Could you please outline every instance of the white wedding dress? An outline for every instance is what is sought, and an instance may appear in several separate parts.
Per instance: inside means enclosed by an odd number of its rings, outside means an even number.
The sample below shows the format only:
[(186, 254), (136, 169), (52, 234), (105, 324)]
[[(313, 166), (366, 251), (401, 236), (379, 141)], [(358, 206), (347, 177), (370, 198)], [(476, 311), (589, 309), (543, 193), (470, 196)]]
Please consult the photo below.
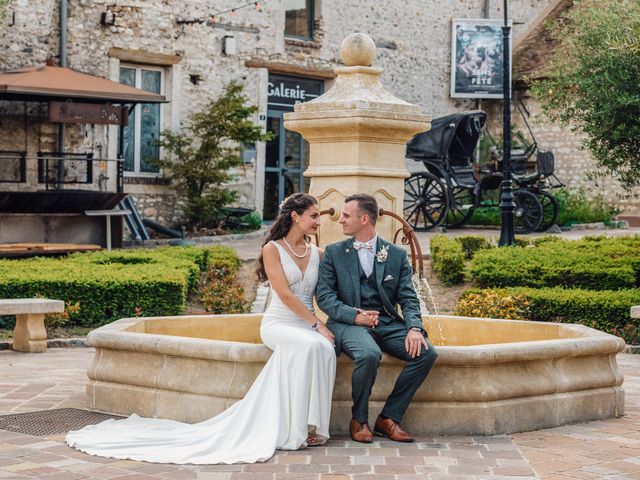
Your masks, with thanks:
[[(171, 420), (146, 418), (133, 415), (123, 420), (110, 420), (69, 433), (65, 439), (69, 446), (86, 453), (111, 458), (175, 464), (225, 464), (263, 462), (272, 457), (276, 449), (293, 450), (306, 447), (307, 434), (314, 433), (321, 444), (329, 438), (329, 423), (336, 364), (335, 351), (330, 342), (284, 305), (274, 291), (273, 298), (262, 320), (260, 333), (264, 344), (274, 351), (245, 397), (215, 417), (196, 424), (187, 424)], [(310, 259), (304, 275), (283, 247), (273, 242), (278, 247), (281, 263), (291, 290), (309, 309), (313, 308), (312, 301), (318, 275), (319, 257), (317, 248), (312, 246)]]

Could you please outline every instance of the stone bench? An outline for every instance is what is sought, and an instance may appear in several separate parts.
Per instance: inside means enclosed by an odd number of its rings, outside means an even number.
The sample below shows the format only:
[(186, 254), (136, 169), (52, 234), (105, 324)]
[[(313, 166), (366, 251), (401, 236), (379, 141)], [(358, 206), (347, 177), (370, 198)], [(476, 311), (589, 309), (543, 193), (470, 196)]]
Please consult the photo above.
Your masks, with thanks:
[(35, 353), (46, 351), (46, 332), (44, 324), (44, 320), (45, 314), (64, 312), (64, 301), (56, 300), (37, 298), (31, 298), (27, 299), (0, 299), (0, 315), (16, 315), (16, 324), (13, 333), (13, 338), (12, 349), (16, 351)]

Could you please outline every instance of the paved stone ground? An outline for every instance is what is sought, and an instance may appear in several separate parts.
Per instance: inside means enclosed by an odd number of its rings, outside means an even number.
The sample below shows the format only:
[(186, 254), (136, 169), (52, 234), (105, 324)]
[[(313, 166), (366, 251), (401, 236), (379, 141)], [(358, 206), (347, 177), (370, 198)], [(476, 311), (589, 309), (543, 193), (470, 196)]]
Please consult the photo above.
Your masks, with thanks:
[[(264, 237), (219, 242), (221, 244), (230, 246), (236, 249), (241, 259), (246, 261), (258, 259), (261, 246), (264, 242)], [(629, 235), (640, 234), (640, 228), (619, 229), (590, 229), (574, 230), (563, 232), (557, 235), (563, 239), (572, 240), (578, 239), (587, 236), (601, 236), (599, 235), (614, 236)], [(451, 237), (456, 237), (468, 235), (478, 235), (490, 238), (493, 237), (498, 239), (500, 235), (499, 229), (468, 228), (448, 230), (446, 234)], [(424, 254), (429, 253), (430, 238), (442, 232), (416, 232), (421, 248)], [(536, 233), (524, 236), (522, 238), (534, 238), (549, 235), (545, 233)]]
[[(379, 439), (369, 446), (356, 443), (345, 437), (334, 438), (325, 446), (293, 452), (279, 452), (266, 464), (219, 466), (181, 466), (106, 459), (77, 452), (63, 444), (64, 435), (37, 437), (0, 430), (0, 479), (29, 479), (34, 478), (56, 480), (91, 479), (149, 480), (153, 479), (244, 480), (485, 480), (533, 479), (556, 480), (595, 479), (640, 479), (640, 355), (619, 355), (618, 359), (625, 376), (626, 415), (621, 418), (525, 433), (487, 437), (421, 437), (417, 443), (406, 445)], [(93, 349), (51, 349), (42, 354), (22, 354), (10, 351), (0, 351), (0, 415), (67, 407), (83, 408), (85, 404), (84, 391), (85, 373), (93, 355)]]

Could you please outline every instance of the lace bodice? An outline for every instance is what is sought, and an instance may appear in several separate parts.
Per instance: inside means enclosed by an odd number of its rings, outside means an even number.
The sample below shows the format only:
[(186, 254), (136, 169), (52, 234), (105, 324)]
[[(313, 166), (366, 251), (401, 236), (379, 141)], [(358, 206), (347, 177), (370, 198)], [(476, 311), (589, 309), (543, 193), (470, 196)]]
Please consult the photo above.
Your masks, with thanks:
[[(306, 269), (303, 276), (303, 274), (287, 250), (275, 241), (272, 241), (279, 251), (280, 261), (289, 285), (291, 292), (299, 298), (309, 309), (313, 309), (313, 297), (317, 283), (319, 263), (319, 254), (316, 246), (310, 244), (310, 258)], [(279, 299), (274, 291), (273, 293), (274, 297)]]

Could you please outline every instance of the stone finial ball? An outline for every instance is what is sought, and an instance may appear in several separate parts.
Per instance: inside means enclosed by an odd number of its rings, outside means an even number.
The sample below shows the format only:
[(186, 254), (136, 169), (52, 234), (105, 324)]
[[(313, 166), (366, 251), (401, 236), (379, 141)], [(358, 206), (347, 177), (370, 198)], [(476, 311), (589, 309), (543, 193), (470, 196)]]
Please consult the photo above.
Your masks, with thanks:
[(340, 48), (340, 55), (343, 62), (348, 66), (370, 66), (373, 62), (376, 52), (376, 45), (370, 36), (362, 33), (354, 33), (347, 36), (342, 42)]

